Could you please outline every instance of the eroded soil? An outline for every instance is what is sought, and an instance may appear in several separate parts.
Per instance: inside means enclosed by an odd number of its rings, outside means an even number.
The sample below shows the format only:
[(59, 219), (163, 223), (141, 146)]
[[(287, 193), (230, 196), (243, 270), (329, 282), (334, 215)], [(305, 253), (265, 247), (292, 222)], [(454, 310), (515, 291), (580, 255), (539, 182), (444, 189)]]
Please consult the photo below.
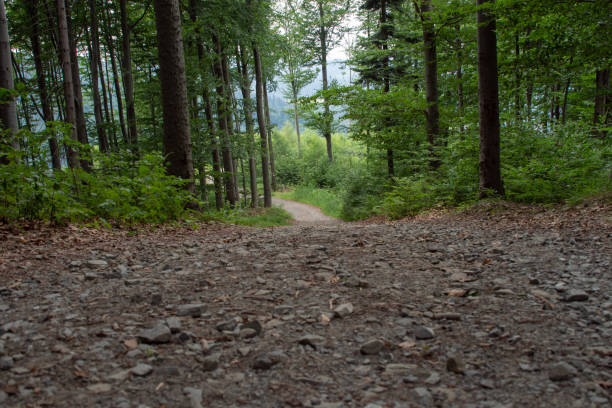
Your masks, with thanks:
[(612, 220), (609, 205), (582, 209), (545, 211), (528, 208), (423, 217), (405, 222), (324, 225), (255, 229), (210, 225), (195, 230), (166, 229), (134, 235), (73, 228), (20, 231), (5, 226), (0, 233), (0, 406), (13, 407), (328, 407), (610, 407), (612, 379)]

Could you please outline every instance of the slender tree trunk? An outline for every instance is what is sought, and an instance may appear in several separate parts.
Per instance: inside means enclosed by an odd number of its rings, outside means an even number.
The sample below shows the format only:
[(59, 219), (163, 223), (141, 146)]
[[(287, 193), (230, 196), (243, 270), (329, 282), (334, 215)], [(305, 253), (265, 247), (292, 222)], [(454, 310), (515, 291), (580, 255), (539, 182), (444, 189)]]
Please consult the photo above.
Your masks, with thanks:
[[(84, 105), (82, 91), (82, 85), (80, 75), (77, 50), (76, 37), (72, 25), (72, 15), (70, 5), (70, 0), (66, 0), (66, 10), (67, 24), (70, 52), (73, 87), (74, 87), (74, 101), (76, 116), (76, 129), (78, 141), (85, 146), (89, 145), (85, 115), (84, 110)], [(87, 158), (80, 157), (80, 163), (82, 168), (87, 171), (90, 171), (92, 164)]]
[(297, 139), (298, 157), (302, 157), (301, 150), (301, 140), (299, 120), (298, 104), (297, 99), (298, 101), (298, 93), (297, 84), (295, 80), (296, 79), (292, 79), (291, 85), (293, 96), (293, 102), (294, 116), (295, 124)]
[[(327, 62), (327, 30), (324, 22), (326, 17), (324, 11), (322, 0), (317, 0), (319, 11), (320, 26), (319, 31), (321, 67), (322, 77), (322, 88), (324, 92), (328, 89)], [(327, 154), (329, 162), (333, 162), (331, 124), (332, 116), (328, 97), (324, 95), (324, 128), (323, 135), (326, 141)]]
[(239, 62), (236, 63), (240, 68), (240, 73), (242, 77), (241, 86), (241, 91), (243, 99), (243, 107), (245, 118), (245, 125), (247, 134), (248, 152), (248, 157), (250, 180), (251, 205), (254, 209), (258, 206), (257, 173), (255, 155), (254, 128), (252, 103), (250, 94), (251, 84), (252, 82), (248, 70), (248, 62), (247, 51), (242, 44), (239, 49)]
[[(230, 80), (229, 67), (226, 54), (222, 48), (221, 64), (224, 86), (224, 95), (226, 102), (226, 111), (225, 109), (227, 123), (228, 147), (231, 155), (233, 154), (232, 143), (234, 139), (234, 129), (232, 115), (234, 110), (232, 104), (233, 96), (233, 92)], [(232, 181), (232, 185), (234, 189), (234, 194), (235, 202), (239, 204), (238, 177), (237, 166), (237, 162), (233, 156), (232, 159), (232, 168), (231, 173)]]
[(233, 161), (231, 149), (231, 142), (229, 138), (228, 121), (228, 117), (230, 114), (226, 96), (224, 75), (222, 64), (223, 54), (221, 45), (217, 36), (213, 36), (213, 41), (216, 51), (216, 59), (214, 65), (214, 71), (217, 81), (216, 95), (217, 99), (217, 112), (218, 126), (221, 144), (221, 151), (222, 155), (224, 172), (223, 177), (226, 193), (226, 197), (232, 208), (236, 205), (237, 199), (235, 195), (235, 187), (233, 181)]
[(520, 114), (521, 116), (520, 107), (520, 83), (521, 85), (520, 76), (519, 64), (520, 52), (519, 35), (518, 30), (515, 34), (515, 53), (514, 76), (515, 83), (514, 86), (514, 104), (515, 118), (517, 123), (520, 122)]
[(610, 94), (610, 67), (596, 71), (595, 86), (596, 84), (595, 90), (594, 117), (593, 122), (596, 128), (593, 134), (597, 137), (605, 137), (607, 132), (604, 130), (597, 129), (597, 127), (608, 122), (610, 113), (610, 103), (611, 99)]
[[(380, 30), (382, 34), (381, 43), (381, 48), (384, 54), (383, 59), (383, 71), (382, 75), (383, 83), (383, 93), (388, 94), (390, 91), (390, 75), (389, 68), (388, 45), (387, 43), (389, 35), (389, 31), (387, 27), (387, 5), (386, 0), (382, 0), (379, 20), (380, 26)], [(394, 157), (393, 150), (388, 147), (387, 150), (387, 163), (388, 177), (394, 177), (395, 175)], [(387, 115), (384, 120), (386, 128), (390, 126), (390, 119)]]
[(179, 0), (154, 0), (154, 6), (160, 69), (160, 79), (162, 95), (163, 119), (164, 132), (163, 137), (164, 153), (167, 157), (168, 169), (169, 174), (189, 180), (186, 189), (195, 193), (194, 176), (190, 130), (189, 111), (188, 106), (184, 55), (181, 28), (181, 14), (179, 6)]
[(132, 65), (130, 38), (131, 34), (131, 29), (128, 22), (127, 4), (127, 0), (120, 0), (120, 8), (122, 35), (122, 70), (127, 116), (128, 141), (134, 154), (139, 154), (138, 143), (138, 136), (136, 118), (134, 99)]
[[(479, 7), (477, 14), (478, 72), (479, 98), (480, 148), (479, 172), (480, 178), (480, 198), (488, 197), (490, 191), (503, 196), (504, 190), (501, 177), (500, 158), (500, 135), (498, 81), (497, 54), (496, 29), (496, 20), (490, 11)], [(491, 0), (477, 0), (477, 5), (480, 6), (491, 2)]]
[(109, 10), (107, 6), (105, 12), (106, 17), (105, 21), (106, 25), (104, 32), (107, 48), (110, 56), (115, 92), (117, 103), (117, 107), (119, 118), (123, 142), (127, 145), (129, 144), (129, 137), (127, 131), (124, 114), (122, 96), (118, 70), (116, 60), (114, 42), (110, 34), (111, 32), (111, 18)]
[[(562, 118), (562, 123), (564, 124), (566, 123), (567, 115), (567, 109), (568, 95), (571, 82), (571, 75), (568, 75), (565, 85), (563, 97)], [(570, 68), (573, 63), (573, 56), (571, 56), (569, 62)]]
[(264, 80), (263, 86), (264, 96), (264, 105), (266, 120), (269, 155), (270, 168), (271, 178), (271, 187), (272, 191), (276, 191), (277, 187), (276, 182), (275, 163), (274, 158), (274, 154), (272, 138), (272, 126), (270, 116), (267, 88), (267, 81)]
[[(108, 152), (110, 148), (104, 126), (104, 121), (102, 115), (102, 104), (99, 89), (99, 73), (98, 71), (100, 60), (99, 34), (96, 7), (96, 0), (89, 0), (91, 27), (90, 65), (91, 71), (91, 85), (93, 92), (94, 111), (96, 124), (96, 129), (98, 137), (100, 152)], [(103, 77), (103, 72), (101, 74)]]
[[(58, 18), (59, 38), (59, 55), (62, 67), (63, 77), (63, 83), (65, 103), (65, 118), (66, 122), (73, 126), (68, 135), (75, 141), (78, 141), (75, 103), (73, 79), (72, 77), (70, 45), (67, 22), (66, 6), (64, 0), (56, 0)], [(80, 166), (79, 159), (77, 152), (69, 146), (67, 146), (67, 151), (68, 165), (72, 168), (77, 168)]]
[[(0, 0), (0, 88), (12, 90), (14, 89), (13, 75), (11, 61), (11, 50), (9, 38), (8, 25), (4, 0)], [(17, 109), (15, 99), (12, 97), (8, 103), (0, 104), (0, 120), (2, 129), (10, 130), (10, 134), (12, 135), (10, 143), (15, 149), (20, 148), (14, 137), (18, 129)], [(5, 155), (0, 154), (0, 164), (7, 164), (10, 162)], [(0, 140), (0, 143), (6, 143)]]
[[(30, 0), (28, 10), (31, 20), (31, 42), (38, 87), (42, 108), (44, 121), (49, 122), (54, 120), (51, 104), (49, 97), (41, 55), (40, 40), (40, 28), (38, 20), (38, 12), (39, 0)], [(57, 170), (61, 169), (61, 164), (59, 147), (55, 135), (50, 135), (49, 140), (49, 144), (53, 169)]]
[(460, 119), (460, 131), (463, 135), (465, 129), (464, 126), (464, 101), (463, 78), (463, 46), (460, 35), (461, 28), (459, 24), (455, 26), (457, 37), (456, 47), (457, 49), (457, 69), (456, 73), (457, 81), (457, 90), (458, 112)]
[(118, 151), (119, 147), (114, 116), (113, 97), (110, 85), (110, 78), (108, 66), (108, 57), (105, 51), (104, 61), (105, 62), (103, 67), (101, 55), (98, 61), (100, 73), (100, 82), (103, 98), (103, 104), (106, 123), (110, 127), (111, 131), (109, 134), (109, 140), (112, 150)]
[(243, 198), (243, 203), (244, 207), (247, 207), (247, 203), (246, 184), (246, 178), (244, 164), (242, 157), (238, 160), (240, 160), (241, 173), (242, 177)]
[(426, 96), (427, 105), (426, 112), (426, 132), (427, 138), (432, 154), (432, 158), (429, 165), (433, 168), (437, 168), (440, 164), (439, 160), (434, 158), (435, 154), (434, 149), (440, 135), (439, 122), (438, 91), (436, 37), (434, 26), (431, 20), (430, 14), (432, 10), (431, 5), (431, 0), (423, 0), (421, 9), (423, 29), (424, 51), (425, 78)]
[(264, 192), (264, 207), (272, 207), (272, 201), (270, 179), (268, 158), (267, 137), (266, 122), (264, 110), (264, 100), (263, 79), (260, 55), (256, 44), (253, 42), (253, 52), (255, 69), (256, 87), (256, 106), (258, 123), (261, 142), (261, 147), (262, 173)]
[(561, 85), (562, 84), (558, 83), (554, 86), (554, 119), (555, 119), (557, 123), (560, 119), (560, 96), (559, 94), (561, 90)]
[(220, 157), (218, 144), (214, 124), (212, 108), (209, 94), (205, 85), (202, 90), (205, 110), (206, 119), (211, 140), (213, 174), (213, 178), (215, 193), (215, 197), (216, 209), (219, 210), (223, 208), (223, 199)]

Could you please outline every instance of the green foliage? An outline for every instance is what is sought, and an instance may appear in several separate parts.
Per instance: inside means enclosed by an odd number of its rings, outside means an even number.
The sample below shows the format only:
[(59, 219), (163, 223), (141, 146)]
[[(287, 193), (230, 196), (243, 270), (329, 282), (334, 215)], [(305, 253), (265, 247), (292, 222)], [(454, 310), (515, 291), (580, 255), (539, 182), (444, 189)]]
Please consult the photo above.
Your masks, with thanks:
[[(182, 187), (184, 182), (177, 178), (166, 175), (162, 157), (158, 154), (150, 153), (135, 162), (130, 161), (130, 157), (117, 154), (103, 155), (92, 152), (95, 168), (90, 174), (78, 169), (67, 169), (60, 171), (52, 171), (48, 169), (44, 153), (43, 144), (46, 140), (46, 134), (32, 134), (21, 130), (21, 145), (28, 145), (28, 150), (16, 151), (4, 146), (10, 157), (15, 158), (9, 164), (0, 166), (0, 218), (6, 220), (33, 219), (42, 219), (56, 222), (83, 221), (94, 218), (124, 223), (159, 223), (176, 220), (186, 215), (185, 205), (193, 198)], [(26, 152), (43, 159), (29, 162)], [(82, 153), (86, 150), (81, 147)]]
[(275, 207), (270, 208), (244, 209), (231, 211), (221, 215), (220, 218), (222, 221), (227, 223), (255, 227), (266, 227), (290, 225), (292, 218), (290, 214), (281, 208)]
[(300, 185), (295, 188), (295, 190), (281, 193), (276, 193), (275, 196), (285, 199), (292, 200), (312, 205), (320, 208), (324, 214), (336, 218), (341, 218), (342, 214), (342, 204), (341, 199), (335, 190), (324, 189), (306, 185)]

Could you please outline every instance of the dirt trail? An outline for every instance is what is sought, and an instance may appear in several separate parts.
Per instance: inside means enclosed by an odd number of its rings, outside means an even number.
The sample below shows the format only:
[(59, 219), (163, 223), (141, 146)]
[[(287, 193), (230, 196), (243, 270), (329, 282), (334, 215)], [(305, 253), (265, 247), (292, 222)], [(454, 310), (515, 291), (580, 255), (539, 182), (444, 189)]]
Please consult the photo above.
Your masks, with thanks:
[(342, 221), (326, 215), (317, 207), (289, 200), (280, 199), (273, 196), (272, 201), (273, 205), (283, 208), (292, 215), (297, 224), (312, 225), (335, 224), (341, 223)]
[(523, 214), (486, 211), (474, 217), (442, 217), (384, 224), (299, 225), (262, 229), (210, 225), (197, 229), (161, 229), (137, 235), (78, 229), (17, 231), (0, 226), (0, 407), (192, 408), (213, 407), (411, 408), (610, 407), (612, 378), (612, 217), (595, 220), (592, 214), (563, 213), (556, 217), (538, 212)]

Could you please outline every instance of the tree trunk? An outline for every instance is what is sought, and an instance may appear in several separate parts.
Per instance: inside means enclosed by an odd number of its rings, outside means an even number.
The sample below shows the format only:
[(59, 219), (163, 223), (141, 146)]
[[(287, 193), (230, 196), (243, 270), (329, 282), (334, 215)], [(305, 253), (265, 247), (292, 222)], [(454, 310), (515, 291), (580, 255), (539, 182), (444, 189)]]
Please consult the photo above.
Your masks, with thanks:
[(127, 131), (125, 122), (121, 88), (119, 81), (119, 77), (115, 54), (115, 49), (114, 42), (110, 34), (111, 30), (111, 18), (109, 8), (106, 6), (106, 26), (104, 32), (107, 48), (110, 55), (113, 77), (115, 91), (120, 124), (123, 141), (126, 145), (129, 145), (129, 137)]
[(96, 0), (89, 0), (91, 27), (91, 42), (90, 57), (91, 79), (91, 85), (93, 93), (93, 98), (95, 119), (100, 151), (104, 153), (110, 150), (107, 137), (104, 126), (104, 121), (102, 115), (102, 104), (99, 89), (99, 74), (98, 70), (100, 59), (99, 35), (96, 8)]
[(260, 55), (257, 47), (255, 43), (253, 43), (253, 52), (255, 69), (256, 87), (256, 106), (258, 123), (261, 142), (261, 147), (262, 173), (264, 192), (264, 207), (272, 207), (272, 201), (269, 168), (268, 158), (267, 137), (266, 122), (264, 110), (264, 102), (263, 79)]
[[(11, 61), (11, 51), (8, 28), (8, 24), (4, 0), (0, 0), (0, 88), (14, 90), (13, 75)], [(15, 99), (13, 98), (7, 103), (0, 104), (0, 119), (2, 129), (10, 130), (11, 137), (10, 144), (16, 149), (19, 147), (14, 137), (18, 129), (17, 111)], [(0, 164), (8, 164), (9, 161), (6, 156), (0, 154)]]
[(184, 55), (181, 28), (181, 14), (179, 6), (179, 0), (154, 0), (154, 6), (160, 69), (160, 80), (162, 95), (163, 119), (163, 137), (164, 153), (167, 157), (168, 173), (182, 178), (189, 181), (185, 188), (191, 192), (195, 192), (194, 177), (190, 131), (189, 111), (188, 106)]
[[(322, 0), (317, 0), (319, 9), (320, 26), (319, 30), (321, 67), (322, 77), (322, 88), (324, 92), (328, 89), (327, 64), (327, 31), (324, 23), (325, 17)], [(324, 124), (323, 135), (326, 140), (326, 148), (329, 162), (333, 162), (331, 126), (331, 114), (329, 100), (328, 96), (324, 96), (323, 105), (324, 103)]]
[[(610, 92), (610, 68), (606, 68), (601, 70), (597, 70), (595, 82), (596, 87), (595, 90), (594, 117), (593, 124), (597, 127), (608, 122), (610, 113), (610, 103), (611, 99), (609, 94)], [(602, 138), (606, 136), (606, 130), (601, 130), (596, 128), (593, 134), (597, 137), (601, 137)]]
[(519, 35), (518, 30), (515, 34), (515, 53), (514, 76), (515, 83), (514, 86), (514, 102), (515, 118), (517, 123), (520, 122), (520, 73), (518, 61), (520, 56)]
[[(72, 77), (74, 92), (74, 101), (76, 116), (76, 129), (78, 141), (83, 145), (87, 146), (89, 143), (84, 109), (84, 105), (82, 91), (82, 85), (80, 75), (76, 39), (72, 24), (72, 15), (70, 5), (70, 0), (65, 1), (66, 7), (67, 27), (68, 31), (70, 52)], [(91, 161), (86, 158), (80, 158), (80, 165), (84, 170), (89, 171), (92, 165)]]
[(422, 15), (424, 50), (425, 80), (427, 108), (425, 113), (426, 117), (426, 131), (427, 139), (432, 156), (430, 162), (430, 166), (434, 169), (440, 166), (439, 160), (435, 158), (435, 153), (434, 148), (440, 135), (439, 122), (438, 93), (437, 63), (436, 38), (435, 30), (429, 14), (432, 10), (431, 5), (431, 0), (424, 0), (421, 9)]
[(253, 208), (257, 208), (258, 202), (257, 175), (255, 156), (254, 128), (252, 102), (250, 97), (251, 81), (248, 70), (247, 52), (242, 44), (239, 49), (239, 62), (236, 63), (240, 67), (240, 71), (242, 78), (241, 85), (241, 89), (243, 100), (243, 107), (245, 118), (245, 123), (247, 135), (249, 172), (250, 176), (251, 204)]
[[(495, 17), (489, 11), (479, 7), (477, 14), (478, 72), (479, 100), (480, 146), (479, 172), (480, 180), (479, 189), (481, 198), (487, 197), (492, 190), (495, 194), (503, 196), (504, 190), (501, 177), (500, 160), (500, 135), (498, 81), (496, 27)], [(477, 6), (492, 2), (492, 0), (477, 0)]]
[(100, 77), (100, 82), (103, 98), (103, 102), (106, 124), (111, 127), (111, 132), (109, 134), (109, 143), (113, 151), (118, 151), (119, 147), (114, 117), (113, 97), (110, 85), (110, 77), (108, 67), (108, 59), (105, 51), (104, 59), (105, 63), (103, 67), (102, 62), (101, 54), (98, 61), (99, 72), (101, 72)]
[(264, 107), (266, 119), (267, 140), (268, 142), (269, 156), (271, 179), (271, 187), (272, 191), (276, 191), (277, 187), (276, 182), (275, 163), (274, 158), (274, 153), (272, 139), (272, 128), (269, 109), (267, 89), (267, 81), (264, 80), (263, 86), (264, 98)]
[(239, 204), (238, 178), (237, 163), (233, 155), (232, 141), (234, 140), (234, 130), (232, 116), (234, 110), (232, 105), (233, 97), (233, 91), (230, 80), (229, 67), (226, 54), (222, 48), (221, 57), (221, 64), (224, 86), (226, 105), (225, 115), (227, 123), (228, 148), (232, 157), (232, 169), (231, 171), (232, 183), (234, 190), (234, 195), (235, 201)]
[(226, 197), (232, 208), (236, 205), (237, 199), (235, 195), (235, 188), (233, 180), (233, 161), (231, 149), (231, 142), (229, 138), (228, 123), (227, 118), (230, 114), (226, 96), (224, 75), (223, 71), (222, 62), (223, 55), (221, 45), (217, 36), (213, 35), (213, 41), (216, 52), (216, 56), (214, 64), (214, 71), (217, 81), (216, 93), (217, 103), (217, 116), (220, 138), (224, 172), (223, 177), (226, 193)]
[(457, 49), (457, 69), (456, 73), (457, 81), (457, 94), (458, 112), (460, 119), (460, 131), (463, 135), (464, 129), (464, 101), (463, 78), (463, 56), (462, 43), (461, 39), (460, 34), (461, 29), (459, 23), (455, 26), (457, 37), (456, 47)]
[(121, 27), (122, 29), (122, 70), (127, 116), (128, 141), (134, 154), (139, 154), (138, 143), (138, 137), (134, 99), (132, 65), (130, 38), (131, 34), (131, 29), (128, 23), (127, 4), (127, 0), (120, 0)]
[[(387, 22), (387, 13), (386, 0), (382, 0), (379, 20), (380, 26), (380, 30), (382, 34), (381, 43), (381, 48), (384, 54), (383, 59), (383, 93), (388, 94), (390, 91), (390, 79), (388, 49), (387, 40), (388, 42), (389, 33), (386, 26)], [(387, 148), (387, 161), (388, 177), (395, 177), (394, 166), (394, 156), (392, 148)], [(384, 120), (386, 128), (390, 126), (390, 119), (387, 115)]]
[(293, 102), (294, 116), (295, 124), (297, 139), (298, 157), (302, 158), (301, 157), (301, 139), (299, 121), (298, 103), (297, 101), (298, 95), (297, 84), (295, 80), (296, 79), (292, 79), (291, 85), (293, 96)]
[(202, 91), (203, 95), (204, 104), (207, 123), (211, 140), (213, 174), (213, 178), (215, 191), (215, 201), (217, 210), (221, 210), (223, 207), (223, 200), (220, 158), (217, 139), (214, 127), (214, 123), (211, 103), (209, 94), (207, 88), (204, 86)]
[[(38, 6), (39, 0), (32, 0), (28, 4), (28, 12), (31, 19), (31, 25), (32, 29), (31, 36), (31, 40), (32, 50), (36, 72), (37, 82), (43, 114), (43, 121), (49, 122), (54, 120), (46, 82), (44, 69), (41, 58), (40, 37), (40, 30), (38, 20)], [(55, 135), (49, 135), (49, 144), (53, 169), (57, 170), (61, 169), (60, 151)]]
[[(58, 41), (60, 58), (63, 75), (63, 83), (65, 103), (65, 121), (73, 127), (68, 134), (74, 141), (78, 141), (76, 126), (76, 115), (74, 89), (71, 65), (70, 44), (68, 32), (66, 8), (64, 0), (56, 0), (58, 19), (59, 37)], [(66, 146), (67, 153), (68, 165), (72, 168), (77, 168), (80, 166), (78, 154), (71, 146)]]

